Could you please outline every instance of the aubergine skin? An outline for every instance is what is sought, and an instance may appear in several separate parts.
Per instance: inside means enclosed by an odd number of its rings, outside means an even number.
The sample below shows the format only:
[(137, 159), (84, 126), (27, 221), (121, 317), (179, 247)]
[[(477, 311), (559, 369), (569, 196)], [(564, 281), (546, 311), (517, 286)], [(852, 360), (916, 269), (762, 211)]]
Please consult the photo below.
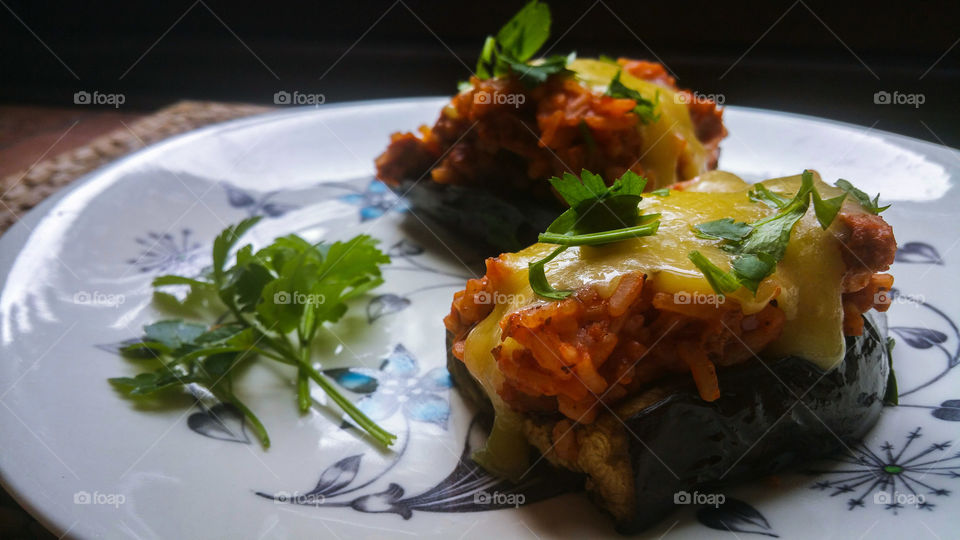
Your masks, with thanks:
[(885, 322), (877, 317), (865, 317), (864, 335), (846, 337), (847, 352), (842, 365), (827, 373), (802, 358), (791, 356), (763, 364), (758, 362), (718, 371), (721, 397), (712, 403), (701, 400), (695, 390), (675, 393), (658, 403), (623, 420), (636, 437), (629, 437), (631, 461), (635, 480), (637, 513), (632, 521), (618, 523), (618, 529), (625, 533), (637, 532), (653, 525), (675, 507), (674, 496), (681, 491), (719, 492), (722, 485), (769, 474), (795, 463), (829, 455), (860, 440), (873, 426), (881, 414), (890, 369), (886, 338)]
[(404, 181), (398, 186), (389, 185), (390, 189), (407, 201), (419, 215), (424, 215), (446, 228), (481, 242), (496, 253), (513, 252), (536, 242), (539, 233), (546, 229), (563, 209), (559, 203), (549, 204), (534, 198), (506, 194), (496, 195), (482, 188), (456, 185), (439, 185), (431, 181)]
[[(801, 462), (826, 456), (857, 442), (873, 427), (882, 412), (890, 368), (885, 316), (865, 316), (864, 335), (846, 337), (846, 355), (841, 365), (828, 373), (801, 357), (792, 356), (717, 370), (722, 397), (710, 403), (702, 400), (689, 377), (678, 384), (676, 379), (662, 383), (671, 390), (668, 396), (631, 414), (629, 399), (616, 408), (626, 428), (635, 494), (633, 518), (618, 521), (617, 530), (625, 534), (637, 533), (657, 523), (678, 506), (674, 502), (678, 492), (722, 493), (723, 486), (772, 473)], [(448, 370), (463, 395), (487, 412), (493, 412), (489, 400), (461, 361), (449, 354)]]

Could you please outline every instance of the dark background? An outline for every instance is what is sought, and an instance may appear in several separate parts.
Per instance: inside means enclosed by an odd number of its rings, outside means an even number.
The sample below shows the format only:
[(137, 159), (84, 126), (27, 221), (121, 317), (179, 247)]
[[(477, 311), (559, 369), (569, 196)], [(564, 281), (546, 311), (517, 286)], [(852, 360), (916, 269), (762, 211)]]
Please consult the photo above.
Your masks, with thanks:
[[(125, 110), (150, 110), (183, 98), (271, 103), (277, 90), (323, 93), (327, 102), (418, 95), (450, 95), (473, 67), (484, 36), (497, 30), (524, 2), (375, 1), (242, 3), (222, 0), (156, 2), (42, 2), (34, 0), (4, 0), (0, 8), (0, 104), (73, 105), (73, 93), (79, 90), (126, 94)], [(959, 2), (853, 2), (833, 1), (659, 2), (606, 0), (553, 2), (552, 52), (603, 53), (663, 60), (682, 86), (725, 96), (726, 103), (813, 114), (959, 146), (960, 18)], [(920, 106), (873, 103), (875, 91), (922, 93), (926, 102)]]

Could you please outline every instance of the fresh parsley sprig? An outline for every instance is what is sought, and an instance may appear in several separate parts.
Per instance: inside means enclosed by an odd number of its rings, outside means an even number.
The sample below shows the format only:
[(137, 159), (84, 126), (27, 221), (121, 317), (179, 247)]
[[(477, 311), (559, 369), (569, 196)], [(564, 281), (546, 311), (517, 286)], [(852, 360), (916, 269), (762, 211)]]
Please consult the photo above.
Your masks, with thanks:
[(528, 3), (503, 26), (495, 36), (487, 36), (477, 63), (476, 74), (479, 79), (486, 79), (513, 74), (524, 84), (529, 87), (534, 87), (545, 82), (549, 76), (566, 71), (566, 65), (575, 58), (575, 54), (565, 55), (555, 55), (535, 61), (531, 60), (550, 36), (551, 16), (548, 5), (537, 0)]
[(722, 241), (721, 248), (738, 256), (733, 261), (729, 272), (723, 271), (698, 251), (692, 251), (688, 257), (703, 274), (715, 292), (722, 295), (744, 287), (755, 294), (761, 282), (775, 271), (777, 263), (783, 259), (794, 226), (806, 213), (812, 201), (817, 219), (824, 230), (829, 227), (839, 212), (847, 193), (831, 199), (822, 199), (814, 184), (812, 171), (805, 170), (802, 175), (801, 187), (793, 198), (788, 200), (776, 194), (759, 184), (748, 195), (751, 200), (761, 201), (779, 209), (776, 214), (752, 223), (737, 222), (730, 218), (724, 218), (696, 225), (693, 229), (698, 237)]
[(869, 195), (854, 186), (848, 181), (844, 179), (838, 179), (835, 185), (856, 199), (859, 204), (867, 211), (875, 215), (877, 215), (890, 207), (890, 205), (879, 207), (879, 193), (871, 200)]
[(654, 100), (650, 100), (644, 97), (640, 92), (628, 87), (621, 82), (621, 76), (622, 70), (618, 70), (616, 74), (611, 81), (606, 92), (607, 95), (616, 98), (622, 98), (634, 100), (636, 104), (633, 111), (645, 125), (658, 121), (660, 116), (656, 111), (657, 104), (659, 101), (659, 89), (656, 94)]
[(608, 188), (600, 176), (583, 169), (580, 178), (570, 173), (549, 179), (552, 185), (570, 207), (553, 222), (539, 237), (539, 242), (560, 246), (543, 259), (529, 263), (529, 281), (534, 292), (542, 297), (558, 300), (568, 297), (573, 291), (556, 290), (549, 283), (545, 275), (545, 266), (570, 246), (602, 245), (655, 234), (659, 226), (659, 214), (640, 215), (638, 206), (647, 180), (628, 170)]
[(756, 184), (753, 190), (748, 192), (748, 198), (754, 202), (762, 202), (774, 208), (784, 208), (791, 200), (775, 193), (762, 184)]
[(216, 297), (229, 312), (228, 320), (211, 326), (177, 320), (162, 321), (146, 326), (142, 340), (121, 349), (126, 357), (159, 360), (160, 368), (134, 376), (109, 379), (112, 383), (132, 396), (150, 394), (171, 387), (195, 384), (206, 389), (223, 402), (233, 404), (248, 418), (265, 448), (270, 446), (269, 436), (261, 421), (233, 392), (233, 367), (245, 361), (256, 358), (268, 358), (297, 368), (297, 393), (299, 410), (307, 411), (311, 404), (309, 381), (314, 381), (358, 425), (384, 446), (390, 446), (396, 437), (379, 426), (342, 395), (331, 382), (314, 368), (310, 360), (310, 349), (324, 323), (338, 321), (347, 311), (346, 302), (383, 283), (380, 267), (391, 260), (375, 246), (377, 241), (366, 235), (331, 244), (313, 244), (295, 235), (283, 236), (257, 252), (248, 244), (236, 251), (234, 265), (227, 266), (229, 254), (244, 233), (257, 223), (259, 218), (250, 218), (223, 231), (213, 243), (213, 264), (208, 274), (200, 278), (171, 275), (157, 277), (152, 284), (159, 289), (170, 286), (189, 286), (193, 293)]

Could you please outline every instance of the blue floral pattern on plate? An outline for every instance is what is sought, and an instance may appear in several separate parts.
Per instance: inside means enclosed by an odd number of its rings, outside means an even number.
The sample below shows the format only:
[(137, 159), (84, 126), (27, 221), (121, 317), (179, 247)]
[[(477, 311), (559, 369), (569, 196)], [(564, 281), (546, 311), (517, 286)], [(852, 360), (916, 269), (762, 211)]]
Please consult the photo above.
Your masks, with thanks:
[(366, 395), (357, 402), (358, 407), (374, 421), (387, 420), (400, 410), (410, 420), (431, 423), (446, 429), (451, 407), (445, 393), (453, 386), (446, 368), (433, 368), (421, 376), (418, 360), (401, 344), (397, 344), (390, 355), (382, 362), (379, 370), (359, 368), (328, 369), (324, 372), (347, 390)]
[(196, 241), (192, 230), (184, 227), (177, 236), (169, 232), (160, 233), (151, 231), (141, 236), (135, 238), (135, 242), (143, 247), (137, 257), (127, 260), (128, 264), (138, 267), (141, 272), (184, 273), (195, 269), (196, 263), (204, 257), (205, 249), (200, 242)]
[(274, 198), (282, 192), (278, 190), (270, 191), (260, 194), (237, 187), (227, 183), (222, 183), (227, 195), (228, 203), (234, 208), (243, 209), (249, 217), (262, 216), (277, 218), (298, 207), (291, 204), (275, 201)]
[(812, 484), (811, 489), (824, 490), (831, 489), (830, 497), (850, 493), (851, 497), (847, 502), (848, 509), (864, 508), (866, 499), (872, 494), (872, 502), (895, 514), (901, 509), (911, 505), (919, 510), (932, 511), (937, 505), (927, 500), (927, 496), (949, 497), (951, 491), (942, 487), (932, 485), (939, 478), (956, 479), (960, 477), (960, 453), (942, 456), (953, 444), (949, 441), (934, 443), (910, 455), (906, 455), (913, 442), (922, 437), (921, 428), (917, 427), (906, 436), (906, 442), (897, 453), (894, 445), (886, 441), (875, 451), (864, 445), (836, 457), (834, 461), (844, 464), (842, 468), (835, 470), (810, 470), (811, 473), (831, 475), (836, 480), (822, 480)]
[(408, 208), (406, 202), (400, 199), (389, 190), (385, 184), (378, 180), (371, 180), (365, 189), (361, 191), (351, 184), (337, 184), (346, 189), (350, 189), (359, 192), (340, 196), (340, 201), (359, 206), (361, 221), (367, 221), (381, 217), (389, 211), (405, 212)]

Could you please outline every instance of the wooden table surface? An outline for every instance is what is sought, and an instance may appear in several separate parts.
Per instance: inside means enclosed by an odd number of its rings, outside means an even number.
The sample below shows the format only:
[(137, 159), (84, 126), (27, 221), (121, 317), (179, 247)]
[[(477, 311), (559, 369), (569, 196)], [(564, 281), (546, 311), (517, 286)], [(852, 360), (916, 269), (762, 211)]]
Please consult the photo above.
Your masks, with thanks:
[(96, 137), (124, 127), (149, 113), (145, 111), (117, 111), (98, 109), (8, 105), (0, 105), (0, 178), (26, 169), (42, 160), (86, 144)]

